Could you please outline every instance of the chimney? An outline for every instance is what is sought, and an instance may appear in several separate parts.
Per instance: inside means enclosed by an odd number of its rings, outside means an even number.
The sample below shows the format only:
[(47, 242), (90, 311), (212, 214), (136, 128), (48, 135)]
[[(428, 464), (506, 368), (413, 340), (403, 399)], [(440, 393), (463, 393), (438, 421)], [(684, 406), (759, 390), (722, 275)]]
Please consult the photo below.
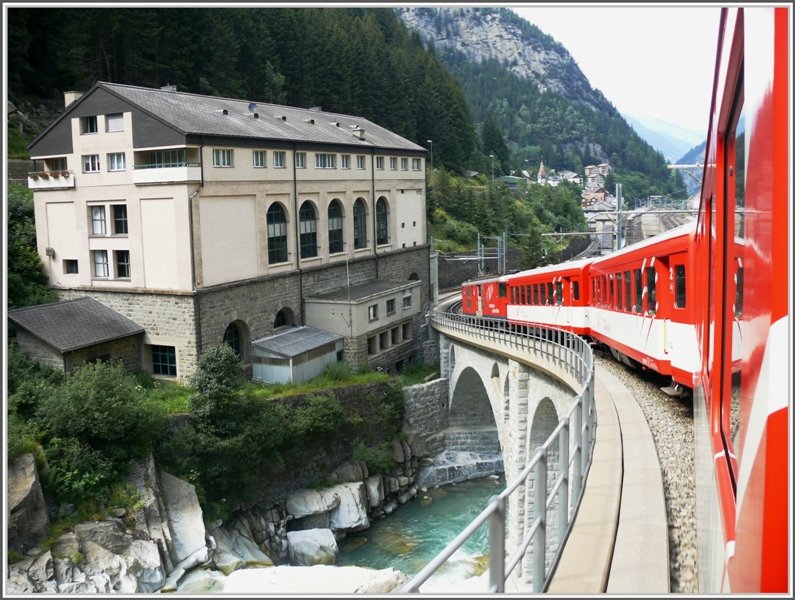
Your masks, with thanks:
[(364, 140), (365, 134), (365, 130), (357, 126), (358, 127), (354, 128), (352, 132), (355, 137), (360, 140)]
[(172, 92), (176, 92), (177, 90), (177, 86), (168, 84), (166, 85), (161, 87), (160, 89), (164, 91)]
[(64, 106), (67, 107), (82, 96), (83, 93), (78, 91), (64, 91)]

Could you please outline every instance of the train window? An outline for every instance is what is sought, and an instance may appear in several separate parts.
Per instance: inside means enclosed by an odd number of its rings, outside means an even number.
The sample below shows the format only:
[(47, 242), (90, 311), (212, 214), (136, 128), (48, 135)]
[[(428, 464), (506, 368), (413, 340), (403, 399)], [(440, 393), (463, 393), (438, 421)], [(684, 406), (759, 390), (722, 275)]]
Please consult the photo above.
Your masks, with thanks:
[(560, 306), (563, 302), (563, 282), (559, 281), (555, 283), (555, 304)]
[(507, 294), (507, 288), (505, 283), (503, 282), (499, 282), (498, 285), (498, 296), (501, 298), (505, 298)]
[(579, 300), (579, 283), (578, 281), (574, 281), (572, 285), (572, 296), (575, 301)]
[(550, 281), (546, 284), (547, 286), (547, 304), (552, 304), (553, 302), (553, 285)]
[(616, 308), (621, 311), (622, 307), (622, 275), (620, 272), (615, 275), (616, 283), (616, 294), (615, 298), (616, 302)]
[(530, 305), (531, 303), (531, 290), (532, 286), (528, 284), (529, 285), (523, 286), (525, 298), (525, 304)]
[(534, 306), (539, 304), (539, 295), (538, 284), (533, 284), (533, 302)]
[(654, 267), (647, 267), (646, 272), (647, 305), (647, 311), (652, 311), (656, 312), (657, 308), (656, 301), (656, 275)]
[(642, 276), (642, 271), (639, 269), (634, 269), (634, 287), (635, 293), (634, 297), (635, 299), (634, 310), (639, 313), (643, 312), (642, 311), (642, 293), (643, 289)]
[(632, 307), (631, 271), (625, 271), (624, 274), (625, 289), (624, 300), (624, 311), (631, 311)]
[(541, 303), (542, 305), (546, 304), (546, 287), (544, 284), (540, 284), (540, 297)]
[(685, 265), (676, 265), (674, 269), (675, 295), (675, 308), (686, 308), (686, 288)]

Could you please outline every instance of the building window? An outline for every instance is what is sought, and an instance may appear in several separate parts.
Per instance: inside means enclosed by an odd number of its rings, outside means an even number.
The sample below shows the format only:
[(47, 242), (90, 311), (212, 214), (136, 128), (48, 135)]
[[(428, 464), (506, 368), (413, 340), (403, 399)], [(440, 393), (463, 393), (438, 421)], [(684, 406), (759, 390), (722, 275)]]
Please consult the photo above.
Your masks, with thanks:
[(357, 155), (356, 158), (357, 169), (361, 170), (365, 170), (366, 166), (365, 156), (363, 155)]
[(287, 230), (285, 214), (284, 210), (280, 204), (273, 204), (268, 210), (266, 219), (268, 232), (268, 260), (269, 264), (281, 263), (287, 261)]
[(395, 301), (394, 299), (390, 299), (386, 301), (386, 307), (387, 315), (390, 315), (395, 313)]
[(370, 321), (373, 321), (378, 319), (378, 306), (377, 304), (373, 304), (368, 307), (368, 316)]
[(402, 324), (402, 340), (407, 340), (411, 338), (411, 326), (410, 322), (407, 322)]
[(273, 154), (273, 168), (285, 168), (286, 164), (286, 153), (283, 151), (274, 151)]
[(100, 172), (100, 162), (98, 153), (91, 155), (82, 155), (83, 173)]
[(94, 134), (98, 132), (97, 121), (97, 116), (88, 116), (86, 117), (81, 117), (80, 122), (80, 134)]
[(404, 171), (408, 171), (408, 158), (401, 158), (401, 170)]
[(389, 341), (389, 331), (384, 331), (379, 334), (379, 345), (381, 349), (386, 349), (390, 346)]
[(106, 124), (106, 130), (108, 133), (115, 132), (119, 132), (123, 131), (123, 113), (116, 113), (114, 114), (109, 114), (105, 116)]
[(400, 327), (396, 327), (391, 329), (391, 345), (395, 345), (399, 343), (400, 343)]
[(377, 340), (376, 336), (372, 336), (367, 338), (367, 351), (368, 355), (372, 355), (376, 354), (378, 350), (377, 347)]
[(105, 206), (91, 206), (92, 232), (93, 235), (106, 235), (107, 231), (105, 215)]
[(295, 168), (306, 168), (306, 152), (295, 152)]
[(350, 155), (344, 154), (342, 155), (341, 156), (341, 168), (344, 169), (350, 169)]
[(336, 155), (328, 153), (320, 153), (315, 155), (316, 161), (316, 168), (321, 169), (336, 169)]
[(328, 210), (329, 247), (329, 254), (339, 253), (343, 251), (343, 225), (342, 208), (340, 202), (335, 198), (330, 204)]
[(410, 309), (412, 305), (412, 296), (409, 292), (409, 294), (403, 296), (403, 310)]
[(213, 149), (213, 167), (219, 167), (228, 168), (233, 167), (233, 149)]
[(123, 278), (127, 279), (131, 277), (129, 250), (119, 250), (114, 252), (115, 257), (116, 273), (116, 278)]
[(124, 171), (126, 168), (125, 153), (112, 153), (107, 155), (108, 161), (108, 171)]
[(262, 150), (258, 151), (256, 149), (253, 153), (253, 166), (257, 168), (263, 168), (267, 167), (267, 163), (266, 159), (267, 155), (267, 152)]
[(113, 217), (113, 233), (117, 235), (124, 235), (128, 234), (128, 228), (127, 209), (126, 205), (112, 205)]
[(176, 354), (175, 347), (171, 346), (165, 346), (151, 345), (152, 355), (152, 368), (153, 374), (159, 375), (176, 376), (177, 372), (176, 365)]
[(376, 203), (376, 244), (381, 245), (388, 243), (388, 210), (386, 200), (381, 196)]
[(412, 161), (412, 170), (416, 171), (420, 171), (421, 169), (421, 159), (417, 158), (413, 158)]
[(390, 157), (389, 162), (390, 166), (390, 170), (396, 171), (397, 169), (397, 157)]
[(149, 162), (146, 166), (150, 168), (163, 168), (187, 166), (187, 149), (172, 149), (174, 150), (154, 151), (149, 152)]
[(239, 332), (237, 326), (232, 322), (225, 330), (223, 338), (223, 342), (230, 346), (235, 352), (240, 357), (240, 337)]
[(273, 327), (276, 329), (282, 327), (289, 326), (293, 326), (293, 316), (291, 311), (287, 308), (282, 308), (277, 314), (275, 318)]
[(384, 157), (382, 156), (377, 156), (376, 159), (376, 169), (381, 170), (385, 169), (384, 168)]
[(63, 264), (64, 274), (78, 274), (78, 261), (75, 259), (63, 259)]
[(305, 201), (302, 205), (299, 211), (300, 252), (301, 259), (317, 257), (317, 224), (315, 211), (313, 206), (310, 201)]
[(364, 248), (366, 245), (366, 207), (363, 199), (360, 198), (355, 201), (353, 215), (354, 235), (354, 249)]
[(108, 266), (108, 255), (106, 250), (96, 250), (92, 252), (94, 265), (94, 277), (99, 278), (107, 278), (109, 273)]

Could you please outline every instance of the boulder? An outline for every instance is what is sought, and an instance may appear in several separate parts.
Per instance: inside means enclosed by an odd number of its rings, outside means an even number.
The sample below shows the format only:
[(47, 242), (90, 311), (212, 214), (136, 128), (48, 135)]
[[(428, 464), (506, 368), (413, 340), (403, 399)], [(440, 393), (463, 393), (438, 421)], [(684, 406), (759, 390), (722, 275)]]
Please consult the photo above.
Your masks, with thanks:
[(369, 527), (368, 506), (364, 482), (359, 482), (340, 484), (328, 489), (340, 498), (339, 506), (330, 513), (330, 529), (337, 531), (359, 531)]
[(325, 595), (352, 594), (388, 594), (410, 580), (405, 574), (392, 568), (379, 570), (352, 566), (315, 565), (310, 567), (290, 566), (281, 566), (259, 569), (249, 569), (237, 571), (228, 577), (225, 583), (224, 593), (242, 595), (247, 593), (283, 596), (287, 594)]
[(315, 491), (317, 490), (299, 490), (294, 492), (287, 498), (286, 505), (286, 509), (288, 514), (295, 518), (300, 518), (311, 515), (328, 512), (339, 506), (340, 498), (327, 490)]
[(160, 469), (159, 474), (159, 485), (163, 499), (168, 525), (171, 535), (171, 539), (168, 545), (169, 552), (174, 563), (178, 563), (206, 547), (205, 530), (201, 508), (193, 485), (177, 478)]
[(338, 547), (333, 532), (329, 529), (307, 529), (309, 530), (293, 531), (287, 533), (289, 548), (288, 552), (290, 564), (300, 566), (309, 566), (321, 564), (332, 565), (336, 562)]
[(373, 476), (366, 479), (365, 483), (369, 500), (369, 504), (370, 508), (374, 508), (380, 505), (384, 499), (384, 487), (383, 478), (380, 476)]
[(165, 570), (170, 573), (173, 569), (174, 563), (168, 549), (173, 543), (165, 508), (162, 497), (157, 475), (157, 468), (151, 453), (147, 459), (133, 462), (128, 478), (138, 491), (141, 501), (141, 507), (133, 513), (135, 529), (145, 532), (152, 541), (156, 543), (160, 551)]
[(41, 488), (38, 473), (33, 455), (28, 453), (16, 458), (10, 466), (7, 475), (7, 495), (8, 503), (7, 507), (9, 518), (7, 529), (8, 533), (8, 547), (19, 552), (24, 552), (44, 540), (47, 534), (50, 524), (47, 508)]

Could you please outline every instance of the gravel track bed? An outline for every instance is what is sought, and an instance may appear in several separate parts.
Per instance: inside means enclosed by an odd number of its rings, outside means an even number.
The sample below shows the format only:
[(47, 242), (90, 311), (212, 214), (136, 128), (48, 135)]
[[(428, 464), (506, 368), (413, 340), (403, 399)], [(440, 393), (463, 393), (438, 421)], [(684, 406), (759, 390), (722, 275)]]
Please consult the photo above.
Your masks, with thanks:
[(608, 371), (614, 375), (631, 391), (646, 417), (655, 443), (661, 468), (668, 521), (670, 569), (670, 590), (676, 593), (698, 593), (696, 524), (695, 513), (695, 477), (692, 398), (671, 398), (660, 390), (660, 386), (667, 385), (667, 381), (656, 376), (635, 371), (608, 357), (595, 355), (596, 378), (600, 369)]

